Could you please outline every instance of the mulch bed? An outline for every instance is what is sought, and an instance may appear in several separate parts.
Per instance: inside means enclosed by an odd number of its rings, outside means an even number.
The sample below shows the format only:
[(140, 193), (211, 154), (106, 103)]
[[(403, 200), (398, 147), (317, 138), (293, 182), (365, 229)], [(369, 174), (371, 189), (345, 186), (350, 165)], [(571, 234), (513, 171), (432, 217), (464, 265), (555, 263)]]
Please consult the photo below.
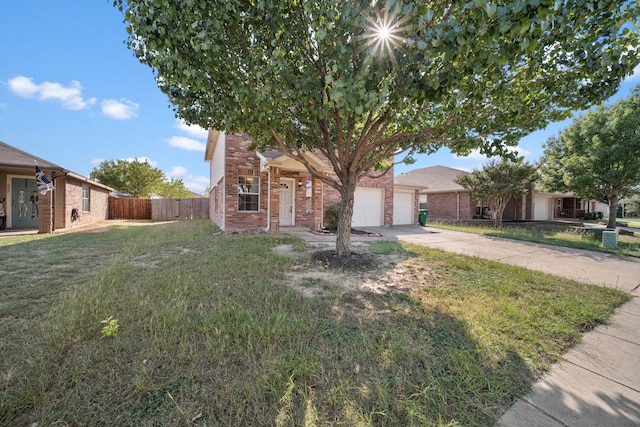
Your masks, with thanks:
[(335, 250), (324, 250), (322, 251), (317, 251), (311, 254), (312, 261), (320, 263), (329, 268), (348, 269), (353, 269), (355, 270), (365, 268), (372, 268), (376, 266), (376, 258), (374, 254), (368, 253), (362, 253), (352, 252), (348, 255), (340, 257), (336, 257)]
[[(379, 233), (372, 233), (365, 231), (351, 228), (351, 235), (354, 235), (368, 237), (381, 237), (383, 236)], [(316, 231), (312, 230), (311, 232), (318, 235), (331, 235), (329, 236), (337, 235), (337, 230), (333, 229), (326, 229), (326, 228), (321, 231)]]

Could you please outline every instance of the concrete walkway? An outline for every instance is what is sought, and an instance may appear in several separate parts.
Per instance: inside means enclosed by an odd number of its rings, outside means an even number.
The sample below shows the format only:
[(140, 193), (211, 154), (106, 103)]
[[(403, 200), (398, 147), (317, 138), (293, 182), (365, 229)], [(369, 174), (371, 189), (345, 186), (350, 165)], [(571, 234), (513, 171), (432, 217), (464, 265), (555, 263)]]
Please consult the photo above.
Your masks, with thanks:
[[(564, 361), (554, 366), (545, 378), (533, 385), (529, 393), (514, 404), (498, 421), (496, 427), (623, 427), (640, 426), (640, 299), (635, 297), (640, 295), (640, 259), (582, 250), (479, 236), (473, 234), (415, 226), (396, 226), (389, 228), (366, 228), (373, 233), (380, 233), (382, 237), (367, 237), (353, 236), (352, 242), (375, 239), (389, 239), (437, 248), (447, 251), (494, 260), (564, 277), (587, 283), (620, 289), (634, 296), (633, 300), (620, 308), (607, 325), (603, 325), (585, 335), (581, 343), (564, 355)], [(299, 228), (290, 232), (311, 242), (335, 242), (335, 236), (321, 236)]]

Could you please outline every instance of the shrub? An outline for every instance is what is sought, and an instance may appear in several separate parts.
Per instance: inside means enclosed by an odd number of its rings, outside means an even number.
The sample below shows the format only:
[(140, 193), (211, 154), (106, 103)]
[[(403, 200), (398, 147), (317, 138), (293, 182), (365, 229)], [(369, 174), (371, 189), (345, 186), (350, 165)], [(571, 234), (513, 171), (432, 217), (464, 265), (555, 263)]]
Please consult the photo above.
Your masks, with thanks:
[(338, 226), (340, 214), (340, 206), (336, 203), (326, 208), (325, 213), (325, 227), (331, 230), (337, 230)]

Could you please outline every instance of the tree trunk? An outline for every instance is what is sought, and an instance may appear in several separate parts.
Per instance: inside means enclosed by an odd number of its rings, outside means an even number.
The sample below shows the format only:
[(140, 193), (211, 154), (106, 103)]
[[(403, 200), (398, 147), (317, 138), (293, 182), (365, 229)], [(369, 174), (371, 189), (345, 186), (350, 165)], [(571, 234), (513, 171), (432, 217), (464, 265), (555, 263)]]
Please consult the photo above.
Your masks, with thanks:
[(336, 243), (336, 257), (348, 256), (350, 253), (350, 247), (351, 227), (353, 214), (354, 198), (356, 185), (355, 181), (351, 183), (343, 181), (342, 184), (341, 192), (340, 215), (338, 225)]
[(617, 211), (618, 199), (617, 195), (612, 195), (614, 196), (609, 197), (609, 217), (607, 223), (607, 228), (611, 229), (615, 229), (616, 227), (616, 219)]

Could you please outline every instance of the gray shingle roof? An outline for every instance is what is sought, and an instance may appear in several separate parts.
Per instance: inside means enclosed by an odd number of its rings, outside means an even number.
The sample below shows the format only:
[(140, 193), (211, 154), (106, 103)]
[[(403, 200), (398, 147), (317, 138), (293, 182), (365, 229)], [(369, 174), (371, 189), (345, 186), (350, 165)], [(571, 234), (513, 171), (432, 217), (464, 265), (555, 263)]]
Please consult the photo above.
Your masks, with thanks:
[(11, 167), (35, 167), (36, 162), (41, 169), (64, 171), (62, 167), (38, 157), (23, 151), (0, 141), (0, 166)]
[(410, 171), (394, 177), (394, 185), (402, 185), (421, 186), (426, 188), (422, 191), (427, 193), (436, 192), (466, 191), (462, 186), (454, 182), (457, 177), (464, 174), (468, 174), (468, 172), (452, 168), (441, 166), (431, 166)]

